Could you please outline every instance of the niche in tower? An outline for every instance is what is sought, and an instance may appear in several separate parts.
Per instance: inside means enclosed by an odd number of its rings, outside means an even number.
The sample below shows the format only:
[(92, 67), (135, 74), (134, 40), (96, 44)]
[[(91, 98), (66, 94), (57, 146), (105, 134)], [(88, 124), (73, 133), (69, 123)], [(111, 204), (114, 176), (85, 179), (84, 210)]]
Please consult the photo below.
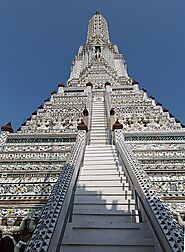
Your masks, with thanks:
[(95, 46), (95, 60), (100, 60), (101, 54), (101, 47), (99, 46)]
[(99, 53), (97, 52), (101, 53), (101, 47), (99, 46), (95, 46), (95, 53)]

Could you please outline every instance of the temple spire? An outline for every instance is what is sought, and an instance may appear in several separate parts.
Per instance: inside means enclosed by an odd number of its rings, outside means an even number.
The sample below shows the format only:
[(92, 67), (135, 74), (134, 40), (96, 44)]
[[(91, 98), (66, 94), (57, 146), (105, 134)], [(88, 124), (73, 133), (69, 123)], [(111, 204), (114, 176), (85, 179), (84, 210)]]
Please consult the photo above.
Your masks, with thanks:
[(89, 20), (88, 31), (87, 38), (87, 42), (85, 43), (91, 43), (99, 41), (99, 42), (106, 43), (110, 43), (109, 36), (108, 25), (106, 19), (101, 15), (99, 11), (96, 11), (95, 15)]

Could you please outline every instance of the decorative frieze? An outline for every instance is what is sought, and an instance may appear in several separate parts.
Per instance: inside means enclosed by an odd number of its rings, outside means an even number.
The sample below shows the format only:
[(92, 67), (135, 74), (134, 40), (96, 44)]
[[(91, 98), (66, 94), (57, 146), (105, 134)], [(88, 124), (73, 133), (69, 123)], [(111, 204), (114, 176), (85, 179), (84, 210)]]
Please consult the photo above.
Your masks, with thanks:
[(35, 179), (35, 182), (33, 178), (32, 177), (31, 183), (16, 183), (15, 180), (10, 181), (13, 183), (7, 183), (5, 180), (5, 183), (0, 183), (0, 193), (2, 197), (5, 195), (17, 195), (15, 196), (24, 195), (32, 195), (30, 196), (39, 195), (49, 195), (54, 184), (57, 179), (55, 177), (55, 179), (52, 183), (47, 181), (45, 182), (36, 182), (39, 180)]
[(69, 142), (69, 143), (71, 142), (75, 142), (76, 140), (76, 138), (57, 138), (50, 137), (46, 138), (8, 138), (6, 142), (9, 143), (49, 143), (64, 142), (64, 143)]
[[(180, 136), (176, 135), (178, 136), (169, 135), (159, 136), (161, 135), (150, 136), (146, 135), (146, 136), (135, 135), (133, 136), (125, 136), (125, 140), (128, 141), (142, 141), (140, 142), (145, 141), (180, 141), (178, 140), (183, 141), (185, 141), (185, 134), (184, 136), (182, 135)], [(162, 134), (162, 131), (161, 132)]]
[(55, 160), (66, 161), (68, 154), (69, 153), (63, 153), (57, 152), (51, 153), (45, 152), (37, 152), (39, 153), (34, 152), (26, 153), (24, 152), (20, 153), (16, 152), (14, 153), (0, 153), (0, 159), (3, 160), (37, 160)]
[[(33, 145), (33, 143), (28, 143), (20, 144), (20, 142), (17, 144), (13, 143), (9, 144), (6, 144), (0, 151), (7, 152), (45, 152), (59, 152), (57, 151), (64, 152), (69, 152), (73, 143), (77, 140), (75, 138), (73, 142), (71, 137), (70, 142), (65, 142), (66, 143), (70, 143), (65, 145), (63, 144), (62, 145), (60, 144), (59, 146), (58, 142), (61, 143), (60, 140), (62, 140), (57, 138), (56, 137), (55, 142), (50, 142), (48, 143), (52, 143), (47, 145), (43, 143), (42, 145), (41, 142), (37, 142), (37, 143)], [(55, 139), (51, 139), (52, 141)], [(67, 139), (66, 139), (64, 140), (69, 140)], [(71, 142), (72, 144), (70, 144)]]
[(0, 165), (0, 171), (2, 176), (4, 176), (8, 175), (6, 174), (11, 172), (12, 176), (17, 173), (22, 174), (29, 172), (33, 173), (33, 175), (35, 174), (34, 172), (36, 171), (41, 173), (56, 172), (61, 170), (64, 164), (59, 160), (44, 160), (41, 162), (40, 160), (36, 161), (23, 160), (11, 162), (10, 163), (8, 159), (7, 161), (2, 162), (1, 160)]

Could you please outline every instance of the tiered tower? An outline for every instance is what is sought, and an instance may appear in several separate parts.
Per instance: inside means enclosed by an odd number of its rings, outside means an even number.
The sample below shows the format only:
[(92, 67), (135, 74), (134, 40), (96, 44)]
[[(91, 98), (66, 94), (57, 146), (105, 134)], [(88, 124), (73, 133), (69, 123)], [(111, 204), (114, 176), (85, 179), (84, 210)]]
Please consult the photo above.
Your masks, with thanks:
[[(70, 77), (66, 86), (59, 84), (57, 92), (52, 92), (51, 97), (45, 101), (26, 121), (15, 134), (10, 124), (3, 126), (0, 141), (0, 187), (1, 191), (0, 202), (0, 215), (1, 219), (0, 228), (2, 234), (0, 245), (1, 251), (23, 251), (26, 246), (26, 251), (86, 251), (90, 249), (94, 251), (170, 251), (183, 251), (182, 229), (184, 225), (185, 193), (185, 131), (182, 124), (178, 121), (152, 97), (148, 97), (146, 90), (140, 90), (137, 82), (128, 76), (126, 63), (117, 46), (111, 43), (106, 19), (98, 12), (89, 20), (87, 39), (85, 45), (80, 47), (72, 63)], [(138, 237), (134, 241), (133, 236)]]

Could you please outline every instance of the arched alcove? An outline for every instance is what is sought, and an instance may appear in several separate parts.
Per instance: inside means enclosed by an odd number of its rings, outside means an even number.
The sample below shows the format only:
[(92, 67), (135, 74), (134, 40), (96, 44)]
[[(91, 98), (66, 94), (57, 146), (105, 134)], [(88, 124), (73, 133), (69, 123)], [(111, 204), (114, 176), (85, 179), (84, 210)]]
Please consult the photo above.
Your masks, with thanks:
[(14, 252), (14, 245), (13, 241), (9, 236), (5, 236), (5, 237), (1, 239), (0, 244), (0, 251), (3, 252)]

